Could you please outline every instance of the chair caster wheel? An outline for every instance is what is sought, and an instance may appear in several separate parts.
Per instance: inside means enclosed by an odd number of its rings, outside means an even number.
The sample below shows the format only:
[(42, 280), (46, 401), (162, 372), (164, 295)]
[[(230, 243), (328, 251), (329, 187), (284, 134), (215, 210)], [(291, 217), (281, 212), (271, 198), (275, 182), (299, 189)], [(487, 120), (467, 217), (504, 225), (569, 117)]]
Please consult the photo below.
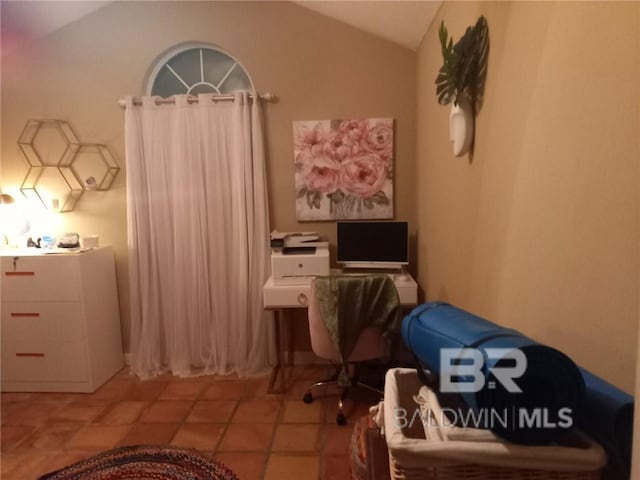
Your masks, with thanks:
[(347, 421), (345, 415), (341, 412), (336, 415), (336, 423), (341, 426), (346, 425)]
[(313, 398), (311, 392), (306, 392), (303, 397), (303, 401), (304, 403), (309, 404), (313, 402)]

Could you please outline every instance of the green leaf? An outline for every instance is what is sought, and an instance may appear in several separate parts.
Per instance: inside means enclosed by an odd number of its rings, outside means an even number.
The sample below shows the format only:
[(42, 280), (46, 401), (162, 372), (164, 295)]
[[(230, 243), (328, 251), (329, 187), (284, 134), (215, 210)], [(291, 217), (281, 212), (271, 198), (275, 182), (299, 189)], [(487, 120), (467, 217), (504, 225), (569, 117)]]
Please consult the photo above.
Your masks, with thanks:
[(449, 87), (446, 83), (442, 83), (438, 85), (437, 84), (436, 93), (438, 95), (439, 95), (443, 92), (448, 91), (448, 87)]
[(446, 57), (448, 34), (448, 33), (443, 21), (442, 20), (440, 25), (439, 32), (439, 38), (440, 40), (443, 57)]
[(302, 197), (306, 195), (307, 191), (307, 190), (306, 186), (304, 186), (299, 189), (298, 190), (296, 194), (296, 199), (302, 198)]
[(373, 201), (374, 202), (379, 205), (389, 205), (390, 201), (386, 194), (382, 191), (379, 191), (371, 197)]
[(345, 197), (345, 194), (340, 190), (336, 190), (336, 191), (326, 196), (332, 201), (338, 203), (342, 202)]
[(373, 209), (375, 205), (374, 202), (375, 201), (371, 198), (364, 198), (362, 202), (364, 207), (368, 208), (369, 209)]
[(449, 93), (445, 91), (440, 95), (438, 97), (438, 103), (442, 105), (446, 105), (450, 103), (452, 99), (452, 97)]
[(309, 209), (318, 208), (319, 210), (322, 197), (322, 192), (315, 190), (307, 190), (306, 195), (306, 201)]
[(306, 195), (306, 199), (307, 205), (309, 209), (313, 209), (313, 205), (314, 191), (308, 190), (305, 195)]
[(477, 112), (484, 92), (484, 88), (487, 71), (487, 65), (489, 46), (488, 24), (484, 16), (480, 16), (473, 26), (467, 27), (461, 38), (454, 44), (453, 39), (449, 37), (444, 21), (441, 22), (439, 33), (443, 59), (443, 63), (435, 80), (436, 88), (436, 95), (439, 103), (445, 105), (453, 100), (456, 104), (464, 97), (468, 98)]

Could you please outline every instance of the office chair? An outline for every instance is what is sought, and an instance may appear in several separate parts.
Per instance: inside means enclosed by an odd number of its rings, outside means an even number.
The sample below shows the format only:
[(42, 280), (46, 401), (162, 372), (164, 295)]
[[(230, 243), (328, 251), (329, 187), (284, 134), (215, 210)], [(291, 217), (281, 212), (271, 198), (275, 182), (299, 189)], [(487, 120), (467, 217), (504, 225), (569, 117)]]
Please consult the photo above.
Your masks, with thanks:
[[(308, 308), (309, 327), (312, 350), (318, 356), (340, 366), (341, 362), (340, 355), (329, 335), (316, 294), (316, 283), (314, 279), (311, 284), (311, 291)], [(353, 350), (348, 359), (349, 367), (356, 362), (381, 358), (385, 353), (385, 344), (380, 327), (370, 327), (363, 330), (358, 339)], [(338, 373), (332, 378), (315, 383), (308, 389), (303, 398), (304, 403), (311, 403), (313, 399), (312, 390), (317, 387), (328, 385), (339, 385), (338, 380), (340, 369), (338, 367)], [(341, 425), (346, 425), (346, 418), (343, 412), (343, 404), (348, 394), (350, 387), (341, 387), (336, 418), (336, 424)], [(382, 395), (383, 392), (367, 384), (360, 382), (350, 372), (351, 387), (360, 386)]]

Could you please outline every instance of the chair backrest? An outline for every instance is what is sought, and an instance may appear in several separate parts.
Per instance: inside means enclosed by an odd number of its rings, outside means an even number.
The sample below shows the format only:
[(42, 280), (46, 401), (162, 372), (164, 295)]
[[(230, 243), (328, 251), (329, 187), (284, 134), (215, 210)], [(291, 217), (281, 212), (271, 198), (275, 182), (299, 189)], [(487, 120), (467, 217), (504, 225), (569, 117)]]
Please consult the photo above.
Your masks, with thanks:
[[(318, 356), (324, 359), (336, 362), (340, 362), (340, 356), (331, 339), (320, 310), (319, 303), (316, 296), (316, 290), (315, 279), (311, 283), (311, 289), (308, 310), (309, 327), (311, 343), (313, 352)], [(349, 358), (349, 362), (354, 362), (378, 358), (383, 356), (385, 351), (385, 346), (383, 337), (379, 328), (366, 328), (360, 336)]]

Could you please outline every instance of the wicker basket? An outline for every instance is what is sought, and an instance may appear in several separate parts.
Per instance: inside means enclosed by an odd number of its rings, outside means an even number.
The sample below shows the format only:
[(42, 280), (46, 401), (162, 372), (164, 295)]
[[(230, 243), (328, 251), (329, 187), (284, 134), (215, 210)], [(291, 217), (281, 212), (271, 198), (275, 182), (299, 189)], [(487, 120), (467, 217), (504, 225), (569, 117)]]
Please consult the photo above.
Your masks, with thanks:
[(551, 471), (511, 468), (503, 468), (484, 465), (462, 464), (441, 465), (437, 467), (417, 469), (412, 471), (405, 469), (394, 460), (390, 454), (390, 472), (392, 480), (495, 480), (601, 480), (600, 470), (587, 472), (573, 471)]
[(388, 461), (388, 450), (385, 440), (371, 414), (368, 414), (357, 420), (351, 440), (350, 450), (351, 452), (351, 480), (391, 480)]
[(350, 447), (350, 452), (351, 480), (368, 480), (367, 469), (366, 436), (366, 430), (370, 427), (371, 421), (368, 416), (364, 416), (356, 421), (351, 438)]
[(604, 450), (586, 436), (579, 434), (573, 439), (571, 446), (525, 446), (512, 444), (507, 442), (433, 441), (427, 439), (421, 422), (408, 423), (401, 428), (396, 416), (398, 407), (409, 412), (418, 408), (413, 398), (421, 386), (414, 369), (393, 369), (388, 371), (386, 376), (383, 424), (389, 455), (390, 477), (395, 480), (542, 480), (595, 480), (601, 478), (601, 470), (606, 460)]

